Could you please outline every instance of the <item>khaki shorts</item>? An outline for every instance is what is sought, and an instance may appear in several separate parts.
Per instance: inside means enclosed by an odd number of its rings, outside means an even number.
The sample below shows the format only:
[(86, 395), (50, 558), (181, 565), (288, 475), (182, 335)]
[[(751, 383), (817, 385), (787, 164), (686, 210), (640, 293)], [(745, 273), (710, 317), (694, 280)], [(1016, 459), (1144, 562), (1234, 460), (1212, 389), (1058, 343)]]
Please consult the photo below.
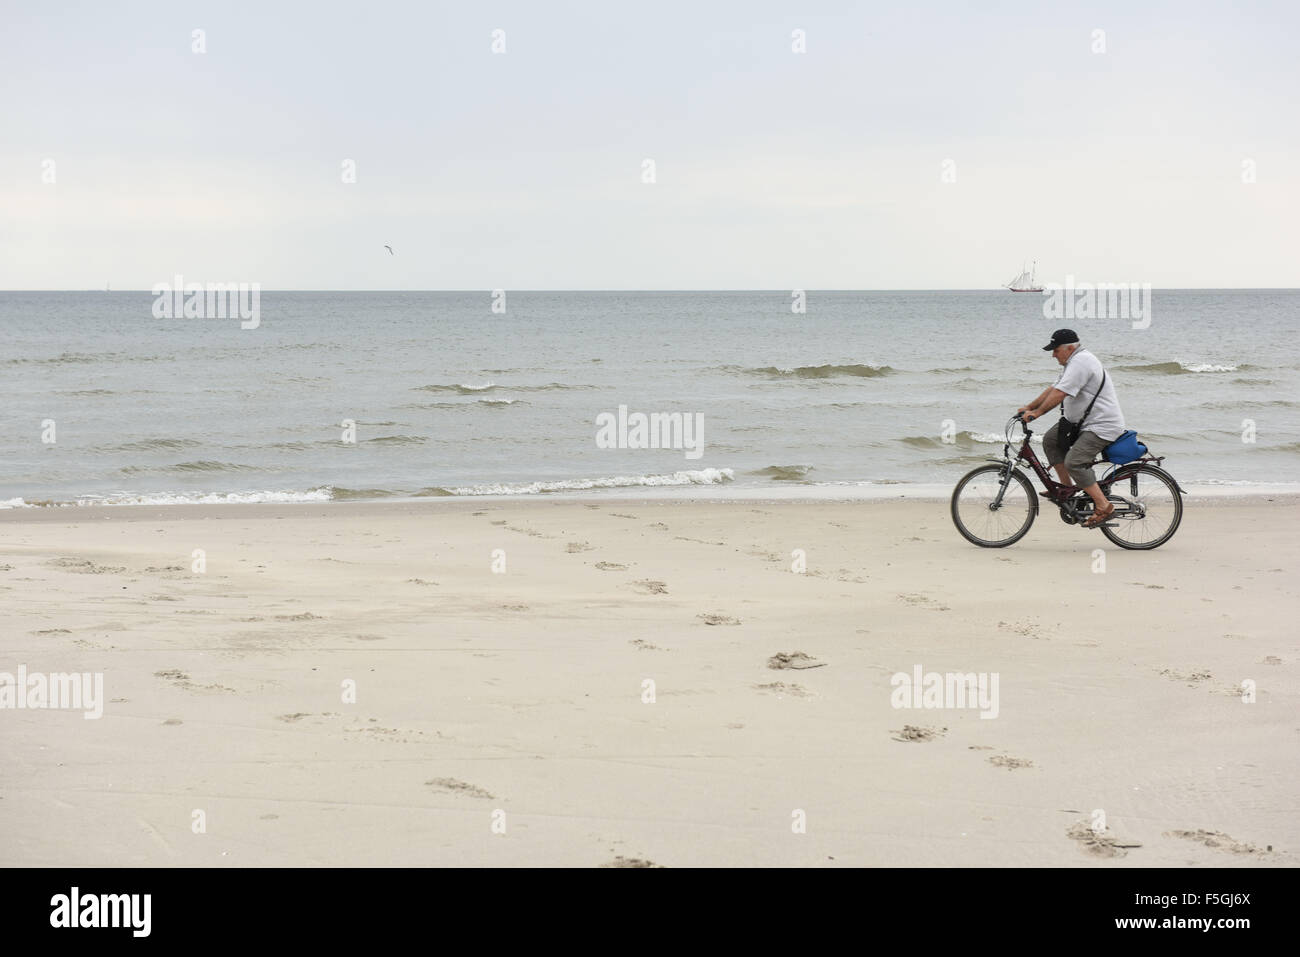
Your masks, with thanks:
[(1091, 465), (1100, 453), (1111, 443), (1088, 430), (1083, 430), (1064, 456), (1058, 446), (1058, 438), (1061, 424), (1059, 419), (1056, 424), (1044, 434), (1043, 445), (1049, 467), (1064, 463), (1073, 481), (1078, 488), (1086, 488), (1096, 483), (1097, 479)]

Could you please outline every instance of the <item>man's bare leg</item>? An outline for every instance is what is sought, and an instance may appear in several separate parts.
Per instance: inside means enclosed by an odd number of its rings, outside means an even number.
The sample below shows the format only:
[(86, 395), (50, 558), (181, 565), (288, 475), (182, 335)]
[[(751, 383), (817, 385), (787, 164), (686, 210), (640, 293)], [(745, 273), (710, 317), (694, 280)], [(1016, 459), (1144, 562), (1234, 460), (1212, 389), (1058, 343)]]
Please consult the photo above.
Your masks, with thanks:
[(1105, 509), (1110, 503), (1100, 489), (1099, 483), (1095, 483), (1083, 490), (1093, 499), (1096, 509)]
[(1063, 462), (1061, 463), (1057, 463), (1054, 467), (1062, 484), (1069, 486), (1073, 484), (1067, 469)]

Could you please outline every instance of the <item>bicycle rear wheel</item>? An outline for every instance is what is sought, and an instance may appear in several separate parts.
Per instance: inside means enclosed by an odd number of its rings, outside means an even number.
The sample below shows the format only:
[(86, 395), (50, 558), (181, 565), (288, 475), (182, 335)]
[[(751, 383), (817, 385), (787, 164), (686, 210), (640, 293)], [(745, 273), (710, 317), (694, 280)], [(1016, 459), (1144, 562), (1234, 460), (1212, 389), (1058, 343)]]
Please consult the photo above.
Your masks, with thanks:
[(1108, 523), (1115, 527), (1102, 527), (1102, 532), (1111, 542), (1125, 549), (1144, 550), (1154, 549), (1168, 541), (1179, 528), (1183, 508), (1182, 497), (1173, 478), (1161, 469), (1152, 465), (1140, 464), (1121, 467), (1114, 475), (1100, 483), (1103, 494), (1116, 505), (1116, 511)]
[(1006, 547), (1016, 542), (1027, 533), (1037, 515), (1038, 503), (1032, 486), (1023, 473), (1013, 468), (1002, 500), (995, 509), (994, 503), (1002, 485), (1005, 467), (992, 464), (974, 469), (959, 481), (951, 497), (951, 515), (957, 529), (964, 538), (981, 547)]

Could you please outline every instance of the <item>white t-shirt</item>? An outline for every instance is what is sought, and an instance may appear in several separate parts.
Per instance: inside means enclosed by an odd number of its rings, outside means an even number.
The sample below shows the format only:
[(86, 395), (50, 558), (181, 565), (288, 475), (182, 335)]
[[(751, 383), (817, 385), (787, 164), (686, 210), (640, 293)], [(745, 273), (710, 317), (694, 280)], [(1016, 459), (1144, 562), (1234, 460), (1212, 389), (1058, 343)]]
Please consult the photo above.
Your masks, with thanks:
[(1105, 441), (1114, 441), (1126, 430), (1123, 415), (1116, 396), (1113, 377), (1106, 373), (1104, 386), (1102, 386), (1103, 367), (1100, 361), (1086, 349), (1079, 348), (1072, 353), (1054, 386), (1068, 396), (1062, 401), (1065, 417), (1074, 423), (1079, 423), (1100, 385), (1102, 389), (1081, 428), (1092, 432)]

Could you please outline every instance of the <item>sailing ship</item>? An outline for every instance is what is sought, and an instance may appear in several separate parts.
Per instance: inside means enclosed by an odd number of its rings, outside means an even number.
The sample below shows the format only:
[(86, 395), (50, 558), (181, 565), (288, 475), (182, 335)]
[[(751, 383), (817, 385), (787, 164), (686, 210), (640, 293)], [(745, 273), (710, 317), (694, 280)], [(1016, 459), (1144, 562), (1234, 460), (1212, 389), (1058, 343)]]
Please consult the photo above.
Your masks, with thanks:
[(1030, 270), (1025, 270), (1023, 263), (1021, 272), (1009, 282), (1004, 286), (1014, 292), (1042, 292), (1044, 288), (1036, 283), (1036, 262), (1034, 261)]

